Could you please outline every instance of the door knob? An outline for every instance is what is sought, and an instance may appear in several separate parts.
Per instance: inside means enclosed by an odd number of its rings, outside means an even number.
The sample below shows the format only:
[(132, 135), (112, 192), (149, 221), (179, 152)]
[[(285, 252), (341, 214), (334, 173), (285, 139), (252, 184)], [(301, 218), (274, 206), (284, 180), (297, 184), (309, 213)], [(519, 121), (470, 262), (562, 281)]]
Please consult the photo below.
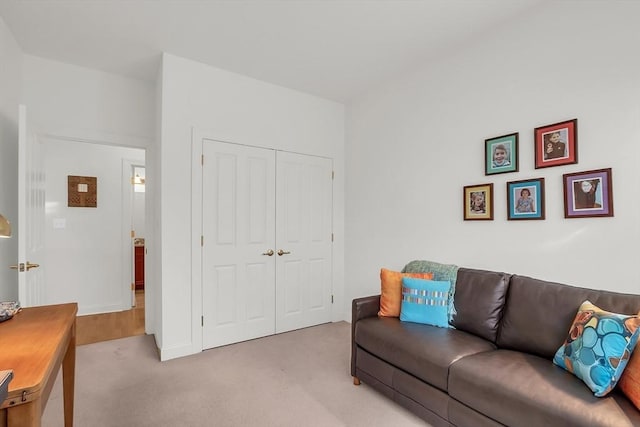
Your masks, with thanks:
[(261, 254), (264, 255), (269, 256), (273, 256), (274, 254), (274, 253), (273, 249), (269, 249), (269, 250)]
[(281, 249), (279, 249), (277, 253), (280, 257), (281, 256), (285, 254), (289, 254), (292, 252), (288, 251), (284, 251)]
[[(24, 263), (20, 263), (16, 265), (12, 265), (8, 268), (19, 270), (20, 272), (24, 272), (25, 270), (25, 265)], [(33, 268), (38, 268), (40, 264), (33, 263), (29, 263), (31, 262), (27, 261), (26, 266), (26, 271), (27, 271)]]

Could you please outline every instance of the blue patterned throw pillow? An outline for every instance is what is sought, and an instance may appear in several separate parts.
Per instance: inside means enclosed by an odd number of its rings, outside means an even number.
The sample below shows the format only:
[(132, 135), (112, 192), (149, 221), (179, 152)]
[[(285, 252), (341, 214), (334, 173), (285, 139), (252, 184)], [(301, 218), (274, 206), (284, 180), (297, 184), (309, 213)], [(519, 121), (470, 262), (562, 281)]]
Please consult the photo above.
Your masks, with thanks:
[(637, 343), (640, 330), (637, 326), (638, 316), (613, 313), (605, 311), (586, 300), (580, 307), (571, 327), (566, 341), (556, 352), (553, 362), (582, 380), (594, 393), (596, 397), (603, 397), (614, 388), (621, 376)]
[(441, 327), (448, 328), (448, 313), (449, 291), (451, 286), (449, 281), (434, 281), (407, 277), (403, 277), (402, 282), (402, 300), (401, 305), (400, 320), (409, 322), (420, 323)]

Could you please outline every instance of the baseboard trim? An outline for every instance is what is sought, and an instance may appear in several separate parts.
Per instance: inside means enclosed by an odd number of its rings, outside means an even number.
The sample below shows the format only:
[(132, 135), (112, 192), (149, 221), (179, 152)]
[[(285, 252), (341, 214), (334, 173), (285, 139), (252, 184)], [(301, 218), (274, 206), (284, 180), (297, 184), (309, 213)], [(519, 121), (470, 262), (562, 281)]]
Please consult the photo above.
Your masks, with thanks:
[(201, 350), (195, 350), (191, 344), (185, 344), (181, 345), (167, 348), (159, 348), (160, 360), (165, 361), (181, 357), (192, 355), (201, 352)]

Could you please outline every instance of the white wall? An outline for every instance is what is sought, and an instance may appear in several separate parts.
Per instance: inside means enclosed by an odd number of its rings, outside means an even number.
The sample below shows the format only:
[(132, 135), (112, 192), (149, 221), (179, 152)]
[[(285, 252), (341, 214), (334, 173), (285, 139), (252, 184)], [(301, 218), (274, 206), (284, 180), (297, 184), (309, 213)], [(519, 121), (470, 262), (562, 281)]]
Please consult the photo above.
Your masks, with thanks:
[(0, 181), (0, 213), (12, 223), (13, 237), (9, 239), (0, 239), (0, 301), (13, 300), (18, 300), (18, 280), (16, 270), (10, 270), (7, 266), (17, 263), (18, 253), (17, 243), (18, 191), (17, 181), (18, 175), (17, 165), (18, 161), (17, 136), (18, 126), (18, 105), (20, 101), (20, 95), (22, 64), (22, 52), (1, 17), (0, 18)]
[[(201, 308), (197, 309), (199, 288), (192, 288), (192, 258), (191, 224), (191, 139), (192, 127), (227, 141), (333, 158), (337, 176), (334, 182), (334, 228), (336, 235), (334, 246), (334, 293), (341, 308), (343, 299), (343, 222), (344, 203), (343, 199), (344, 173), (343, 147), (344, 141), (344, 110), (342, 105), (312, 96), (259, 81), (170, 55), (163, 56), (162, 91), (161, 178), (161, 205), (163, 324), (161, 355), (162, 360), (201, 351), (201, 330), (199, 323)], [(343, 318), (340, 309), (336, 318)]]
[(29, 110), (30, 117), (43, 133), (56, 135), (145, 148), (152, 143), (155, 135), (155, 87), (153, 83), (28, 55), (24, 55), (24, 101)]
[[(638, 161), (640, 156), (640, 56), (635, 53), (640, 39), (640, 2), (551, 2), (487, 34), (478, 36), (461, 49), (433, 64), (397, 78), (351, 105), (347, 112), (347, 207), (346, 280), (348, 284), (345, 308), (346, 315), (350, 298), (379, 293), (379, 268), (401, 269), (411, 259), (427, 259), (469, 267), (503, 271), (587, 287), (637, 293), (640, 288), (636, 242), (640, 239), (640, 209)], [(562, 173), (612, 167), (615, 218), (563, 219)], [(534, 170), (533, 128), (578, 117), (578, 164)], [(546, 181), (546, 221), (506, 221), (506, 181), (543, 177)], [(520, 172), (499, 175), (484, 176), (484, 139), (520, 131)], [(462, 186), (489, 182), (495, 185), (495, 221), (463, 221)]]
[[(123, 182), (123, 159), (144, 164), (144, 150), (138, 149), (45, 139), (46, 177), (45, 249), (43, 262), (46, 274), (45, 304), (77, 302), (79, 315), (130, 309), (131, 295), (130, 291), (132, 258), (123, 257), (123, 248), (132, 246), (129, 231), (131, 227), (131, 211), (127, 220), (123, 217), (124, 199), (132, 194), (122, 191), (127, 182)], [(67, 175), (97, 177), (97, 208), (67, 207)]]

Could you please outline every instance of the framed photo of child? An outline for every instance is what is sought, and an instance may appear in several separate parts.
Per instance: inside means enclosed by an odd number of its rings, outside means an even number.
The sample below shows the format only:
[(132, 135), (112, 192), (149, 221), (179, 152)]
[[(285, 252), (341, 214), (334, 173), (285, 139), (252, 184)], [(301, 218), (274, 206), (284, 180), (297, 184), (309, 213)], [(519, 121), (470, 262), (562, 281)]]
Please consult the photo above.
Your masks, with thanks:
[(488, 183), (478, 185), (464, 186), (463, 191), (463, 210), (464, 220), (493, 220), (493, 183)]
[(488, 139), (485, 140), (485, 175), (488, 175), (518, 171), (518, 133), (514, 133)]
[(534, 129), (535, 152), (535, 169), (541, 168), (578, 163), (577, 140), (577, 119), (573, 119), (566, 121), (557, 123), (536, 128)]
[(507, 196), (508, 220), (545, 220), (545, 207), (544, 178), (531, 179), (507, 182)]
[(614, 217), (612, 186), (612, 168), (595, 170), (565, 174), (563, 175), (564, 189), (564, 196), (565, 218), (594, 217)]

